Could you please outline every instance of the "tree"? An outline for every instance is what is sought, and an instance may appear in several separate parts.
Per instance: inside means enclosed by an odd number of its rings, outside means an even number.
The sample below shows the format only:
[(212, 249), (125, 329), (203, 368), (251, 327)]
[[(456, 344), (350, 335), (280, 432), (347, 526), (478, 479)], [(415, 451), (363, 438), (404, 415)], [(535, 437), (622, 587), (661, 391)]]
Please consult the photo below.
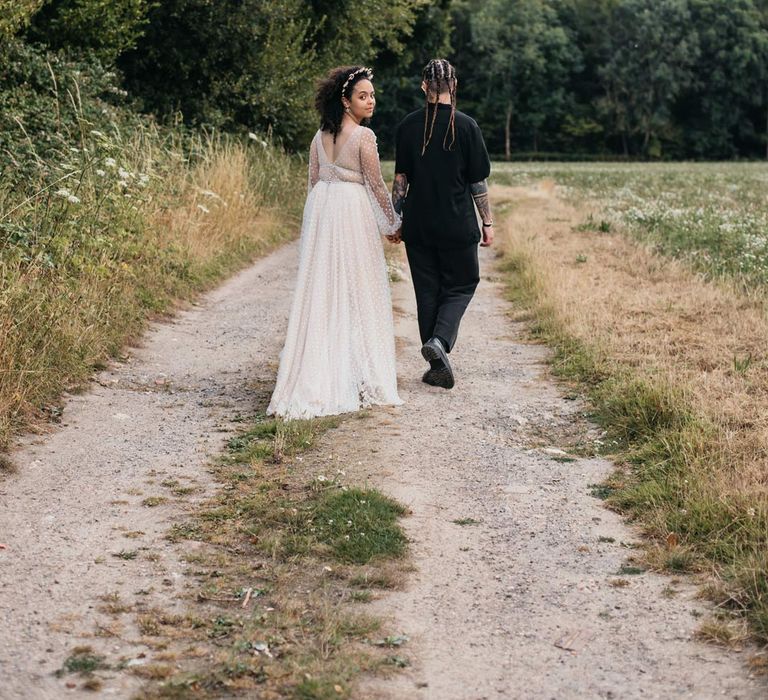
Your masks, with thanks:
[(739, 144), (755, 139), (755, 126), (749, 118), (749, 109), (760, 105), (763, 100), (763, 87), (768, 77), (768, 31), (761, 25), (760, 16), (752, 0), (689, 0), (692, 21), (698, 35), (701, 50), (695, 67), (696, 81), (678, 110), (679, 118), (685, 132), (685, 140), (689, 151), (700, 157), (729, 158), (739, 154)]
[(671, 116), (675, 102), (695, 81), (694, 69), (700, 53), (698, 36), (692, 22), (687, 0), (623, 0), (615, 7), (606, 37), (608, 52), (608, 61), (598, 72), (603, 82), (604, 95), (599, 104), (603, 112), (612, 119), (614, 127), (621, 136), (625, 155), (629, 152), (628, 137), (636, 134), (641, 140), (640, 151), (644, 156), (661, 156), (661, 139), (672, 135), (675, 125)]
[(30, 39), (47, 44), (52, 50), (65, 48), (78, 51), (92, 51), (104, 64), (111, 65), (119, 55), (135, 45), (147, 21), (147, 15), (152, 0), (48, 0), (34, 17), (29, 32)]
[(134, 49), (119, 58), (118, 65), (124, 73), (128, 90), (142, 99), (145, 109), (165, 117), (181, 116), (186, 123), (213, 126), (229, 130), (267, 128), (289, 141), (305, 136), (308, 128), (307, 112), (315, 54), (311, 41), (311, 31), (300, 0), (287, 0), (277, 3), (254, 0), (166, 0), (150, 9), (148, 27)]
[(0, 39), (6, 40), (14, 35), (21, 28), (29, 22), (32, 16), (42, 5), (44, 0), (0, 0)]
[(603, 93), (602, 82), (598, 69), (608, 61), (608, 48), (605, 35), (615, 8), (620, 0), (563, 0), (555, 5), (561, 22), (571, 33), (582, 55), (582, 70), (573, 73), (568, 88), (571, 98), (567, 113), (556, 136), (557, 140), (566, 148), (575, 147), (582, 151), (604, 150), (608, 145), (606, 137), (611, 131), (611, 124), (594, 106)]
[(146, 109), (164, 116), (179, 115), (188, 123), (212, 125), (229, 130), (261, 128), (277, 134), (288, 146), (305, 147), (317, 119), (311, 106), (315, 80), (333, 64), (368, 62), (378, 49), (401, 50), (401, 38), (409, 33), (417, 11), (426, 0), (358, 0), (351, 2), (284, 0), (278, 3), (267, 0), (165, 0), (150, 9), (148, 27), (136, 47), (118, 60), (130, 91), (142, 98)]
[(566, 30), (560, 23), (558, 15), (550, 3), (540, 0), (492, 0), (486, 2), (474, 18), (472, 26), (474, 42), (483, 47), (488, 68), (487, 94), (489, 99), (501, 100), (504, 117), (504, 138), (506, 159), (511, 156), (511, 133), (513, 116), (517, 113), (520, 124), (530, 130), (533, 136), (533, 148), (537, 148), (538, 132), (547, 115), (557, 114), (562, 108), (566, 95), (566, 85), (571, 74), (580, 69), (581, 57), (579, 50)]
[(378, 98), (374, 127), (376, 129), (380, 151), (393, 151), (395, 127), (404, 116), (424, 105), (424, 97), (419, 88), (423, 68), (430, 59), (448, 56), (450, 52), (451, 20), (450, 9), (453, 0), (437, 0), (419, 8), (414, 20), (412, 31), (401, 40), (403, 44), (400, 50), (385, 49), (377, 51), (374, 80)]

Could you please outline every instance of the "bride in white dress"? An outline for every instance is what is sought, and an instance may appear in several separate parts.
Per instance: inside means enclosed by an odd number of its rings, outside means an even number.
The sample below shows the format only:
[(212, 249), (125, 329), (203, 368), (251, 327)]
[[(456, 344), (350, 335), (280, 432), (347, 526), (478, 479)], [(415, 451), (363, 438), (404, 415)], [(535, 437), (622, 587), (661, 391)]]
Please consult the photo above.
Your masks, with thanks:
[(381, 172), (375, 134), (365, 125), (373, 113), (375, 102), (371, 71), (366, 67), (354, 66), (333, 69), (319, 85), (315, 104), (321, 116), (321, 126), (310, 145), (308, 194), (304, 210), (300, 242), (299, 267), (284, 348), (281, 353), (278, 377), (266, 414), (292, 419), (346, 413), (371, 405), (401, 405), (397, 389), (392, 308), (382, 237), (393, 237), (401, 225), (400, 217), (394, 210)]

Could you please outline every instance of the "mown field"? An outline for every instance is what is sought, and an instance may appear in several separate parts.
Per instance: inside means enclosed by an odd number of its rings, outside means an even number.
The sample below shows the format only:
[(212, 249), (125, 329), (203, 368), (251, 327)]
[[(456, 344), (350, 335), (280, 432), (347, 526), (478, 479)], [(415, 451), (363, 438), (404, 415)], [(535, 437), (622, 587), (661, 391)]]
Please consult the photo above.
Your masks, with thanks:
[(617, 458), (618, 470), (601, 491), (610, 504), (639, 523), (649, 537), (648, 565), (671, 572), (689, 571), (707, 574), (707, 592), (718, 605), (716, 618), (702, 626), (703, 636), (737, 644), (749, 637), (768, 642), (768, 321), (765, 310), (768, 276), (768, 211), (765, 186), (768, 179), (767, 164), (495, 164), (493, 178), (498, 217), (507, 221), (500, 236), (511, 296), (519, 315), (529, 321), (532, 334), (553, 347), (553, 369), (566, 381), (576, 383), (590, 400), (594, 418), (607, 429), (602, 449)]

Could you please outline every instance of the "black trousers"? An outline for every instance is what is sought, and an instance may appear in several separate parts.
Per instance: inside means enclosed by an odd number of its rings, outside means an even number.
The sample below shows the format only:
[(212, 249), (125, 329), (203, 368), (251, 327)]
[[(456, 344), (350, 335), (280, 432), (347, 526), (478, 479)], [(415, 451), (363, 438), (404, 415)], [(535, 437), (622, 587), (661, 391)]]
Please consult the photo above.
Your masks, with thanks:
[(449, 353), (455, 344), (461, 319), (474, 294), (479, 281), (478, 247), (476, 243), (466, 248), (446, 250), (432, 247), (425, 247), (406, 244), (406, 250), (416, 297), (419, 328), (422, 344), (434, 336), (442, 339)]

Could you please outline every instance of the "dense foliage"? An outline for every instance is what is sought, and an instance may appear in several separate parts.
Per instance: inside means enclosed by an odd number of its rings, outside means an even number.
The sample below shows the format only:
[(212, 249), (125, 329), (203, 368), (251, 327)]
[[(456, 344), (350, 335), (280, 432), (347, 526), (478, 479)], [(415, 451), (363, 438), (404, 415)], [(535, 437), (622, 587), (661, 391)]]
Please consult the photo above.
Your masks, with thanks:
[[(302, 151), (317, 122), (310, 105), (315, 80), (332, 65), (351, 61), (374, 65), (380, 101), (375, 123), (383, 150), (390, 150), (395, 122), (423, 102), (418, 82), (422, 65), (435, 54), (449, 57), (459, 69), (459, 104), (480, 122), (492, 153), (516, 157), (563, 155), (569, 157), (710, 158), (765, 157), (768, 149), (768, 3), (763, 0), (359, 0), (221, 0), (114, 0), (0, 0), (0, 37), (12, 36), (118, 70), (123, 87), (144, 111), (173, 122), (236, 131), (269, 130), (291, 147)], [(5, 89), (20, 73), (2, 71)]]

